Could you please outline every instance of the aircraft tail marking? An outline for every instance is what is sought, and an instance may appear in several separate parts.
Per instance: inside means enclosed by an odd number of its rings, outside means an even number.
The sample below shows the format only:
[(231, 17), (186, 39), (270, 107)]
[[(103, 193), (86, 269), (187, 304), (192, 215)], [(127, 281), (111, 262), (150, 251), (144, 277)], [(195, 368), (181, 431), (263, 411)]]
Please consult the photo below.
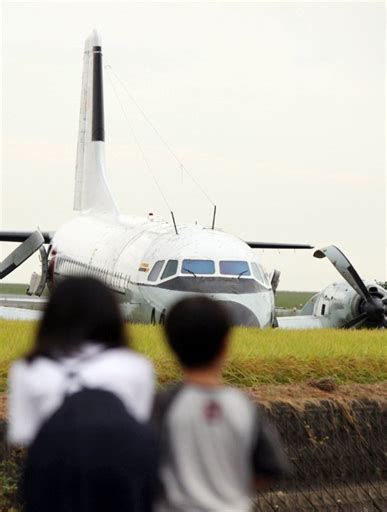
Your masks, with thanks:
[(104, 143), (105, 137), (104, 122), (103, 87), (103, 71), (101, 41), (98, 32), (94, 31), (85, 42), (80, 115), (75, 179), (74, 210), (81, 211), (91, 210), (95, 212), (117, 214), (118, 210), (106, 181), (105, 166), (105, 148)]

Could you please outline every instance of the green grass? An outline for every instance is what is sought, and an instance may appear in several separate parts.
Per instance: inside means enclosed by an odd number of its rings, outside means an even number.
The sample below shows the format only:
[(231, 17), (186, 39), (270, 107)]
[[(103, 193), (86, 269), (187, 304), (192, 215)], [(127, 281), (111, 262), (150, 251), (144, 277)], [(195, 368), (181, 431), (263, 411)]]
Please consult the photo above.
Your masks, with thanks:
[(12, 294), (25, 295), (28, 287), (28, 284), (15, 283), (0, 283), (0, 295)]
[[(387, 347), (385, 331), (359, 331), (325, 330), (302, 331), (260, 330), (244, 328), (237, 328), (233, 331), (229, 355), (224, 374), (226, 381), (234, 385), (243, 387), (266, 383), (278, 384), (301, 383), (310, 379), (328, 376), (333, 378), (339, 383), (366, 383), (387, 381)], [(128, 326), (131, 335), (133, 348), (147, 356), (154, 362), (158, 379), (161, 384), (179, 379), (180, 371), (163, 338), (162, 330), (158, 327), (142, 325)], [(7, 374), (10, 364), (25, 353), (31, 345), (36, 326), (34, 322), (0, 321), (0, 391), (5, 391)]]
[(275, 301), (276, 307), (282, 308), (291, 309), (295, 307), (301, 309), (300, 305), (304, 306), (305, 304), (316, 292), (310, 292), (288, 291), (278, 291), (275, 296)]
[[(29, 286), (28, 284), (14, 283), (0, 283), (0, 296), (5, 295), (16, 295), (27, 296), (27, 290)], [(42, 296), (48, 296), (48, 290), (47, 285), (43, 291)]]

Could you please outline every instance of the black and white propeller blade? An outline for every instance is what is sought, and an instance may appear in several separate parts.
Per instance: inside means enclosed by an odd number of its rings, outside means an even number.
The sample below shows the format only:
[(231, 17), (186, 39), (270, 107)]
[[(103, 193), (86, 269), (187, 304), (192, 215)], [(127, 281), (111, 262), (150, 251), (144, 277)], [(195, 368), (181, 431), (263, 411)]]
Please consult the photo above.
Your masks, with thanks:
[(319, 258), (327, 257), (332, 264), (345, 280), (358, 294), (363, 300), (361, 306), (360, 315), (351, 320), (342, 327), (346, 328), (359, 327), (367, 321), (369, 321), (374, 325), (385, 327), (387, 324), (385, 303), (386, 299), (371, 295), (364, 283), (357, 272), (348, 259), (337, 247), (332, 245), (315, 251), (314, 257)]
[(358, 328), (359, 327), (367, 320), (367, 314), (365, 313), (363, 313), (358, 316), (354, 318), (348, 322), (344, 325), (341, 327), (344, 329)]
[(350, 286), (365, 300), (370, 300), (371, 296), (360, 277), (348, 259), (337, 247), (332, 245), (314, 252), (314, 257), (319, 258), (327, 257), (329, 260)]
[(4, 278), (31, 256), (45, 243), (45, 239), (41, 232), (38, 230), (28, 236), (21, 245), (20, 245), (7, 257), (0, 264), (0, 279)]

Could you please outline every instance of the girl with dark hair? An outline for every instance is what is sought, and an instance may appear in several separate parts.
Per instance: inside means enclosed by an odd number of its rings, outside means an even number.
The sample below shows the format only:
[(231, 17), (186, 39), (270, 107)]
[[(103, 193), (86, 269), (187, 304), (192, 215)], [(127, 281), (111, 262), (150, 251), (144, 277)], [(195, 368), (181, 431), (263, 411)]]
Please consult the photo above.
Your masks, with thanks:
[(21, 493), (24, 512), (88, 512), (125, 511), (152, 512), (157, 479), (157, 449), (153, 432), (145, 422), (149, 417), (154, 391), (154, 377), (151, 363), (128, 348), (123, 324), (118, 307), (111, 292), (101, 283), (89, 278), (71, 278), (60, 283), (53, 292), (38, 330), (33, 349), (27, 356), (13, 365), (9, 380), (9, 438), (11, 442), (28, 446), (21, 484)]
[(34, 345), (30, 353), (24, 358), (13, 364), (9, 376), (9, 424), (8, 437), (10, 442), (16, 444), (29, 445), (36, 435), (41, 425), (61, 406), (65, 397), (84, 388), (105, 390), (115, 394), (122, 402), (127, 410), (136, 420), (145, 421), (149, 418), (154, 392), (154, 377), (152, 364), (146, 359), (128, 348), (124, 326), (118, 305), (111, 291), (100, 282), (91, 278), (77, 278), (73, 277), (60, 282), (53, 291), (38, 330)]

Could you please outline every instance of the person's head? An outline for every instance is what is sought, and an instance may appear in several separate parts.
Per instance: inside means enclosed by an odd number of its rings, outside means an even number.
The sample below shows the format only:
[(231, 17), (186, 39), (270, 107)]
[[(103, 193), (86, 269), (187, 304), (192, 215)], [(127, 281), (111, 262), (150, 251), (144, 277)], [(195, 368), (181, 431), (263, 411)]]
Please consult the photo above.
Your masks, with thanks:
[(113, 348), (125, 346), (127, 342), (123, 322), (118, 305), (113, 294), (106, 286), (96, 279), (85, 277), (71, 277), (64, 280), (54, 287), (38, 329), (35, 344), (27, 359), (31, 360), (38, 356), (45, 356), (55, 359), (76, 353), (84, 342), (103, 345), (107, 348)]
[(183, 368), (190, 369), (202, 369), (210, 367), (218, 362), (225, 353), (228, 336), (232, 322), (226, 310), (222, 304), (205, 297), (195, 297), (185, 299), (174, 305), (167, 316), (165, 326), (168, 342)]

